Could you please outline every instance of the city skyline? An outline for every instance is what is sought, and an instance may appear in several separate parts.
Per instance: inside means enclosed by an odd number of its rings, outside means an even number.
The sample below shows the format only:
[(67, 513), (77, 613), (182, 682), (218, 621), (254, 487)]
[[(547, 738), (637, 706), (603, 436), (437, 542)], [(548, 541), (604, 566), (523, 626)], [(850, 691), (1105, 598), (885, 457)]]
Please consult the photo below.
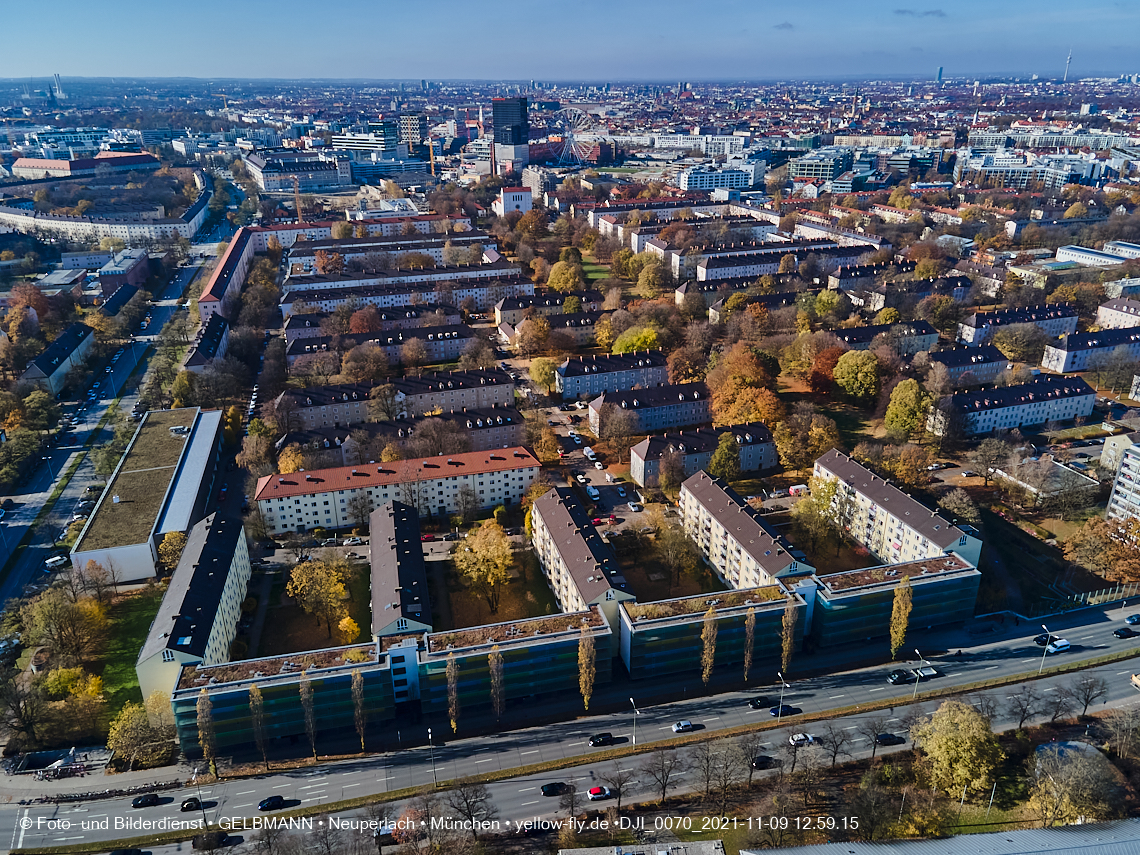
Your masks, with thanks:
[[(947, 78), (995, 75), (1061, 78), (1069, 51), (1073, 57), (1070, 79), (1137, 72), (1135, 54), (1125, 34), (1140, 31), (1140, 6), (1106, 0), (1074, 6), (1056, 1), (996, 5), (970, 0), (955, 4), (872, 2), (855, 14), (839, 0), (822, 0), (808, 9), (766, 3), (743, 9), (726, 0), (703, 4), (697, 17), (683, 4), (630, 0), (616, 16), (611, 5), (587, 0), (566, 11), (521, 16), (519, 7), (496, 0), (481, 7), (482, 20), (508, 22), (501, 36), (475, 32), (470, 26), (471, 6), (447, 0), (436, 5), (430, 18), (415, 8), (382, 8), (356, 0), (339, 4), (327, 38), (309, 39), (312, 8), (293, 0), (283, 0), (250, 24), (257, 37), (247, 38), (231, 15), (239, 8), (213, 0), (198, 3), (195, 17), (178, 21), (178, 37), (170, 38), (171, 19), (138, 0), (123, 0), (113, 16), (91, 14), (90, 8), (68, 0), (54, 7), (78, 25), (53, 32), (50, 57), (35, 38), (14, 39), (8, 54), (7, 79), (50, 76), (230, 79), (458, 80), (641, 81), (720, 81), (895, 77), (934, 78), (941, 65)], [(27, 6), (7, 13), (6, 24), (12, 33), (34, 33), (44, 19)], [(219, 37), (218, 20), (228, 20), (239, 29), (236, 44)], [(350, 33), (374, 33), (372, 40), (356, 46), (352, 38), (335, 36), (340, 24)], [(570, 22), (570, 49), (551, 50), (564, 42), (550, 39)], [(129, 49), (99, 52), (94, 61), (87, 47), (120, 42)], [(581, 23), (581, 39), (573, 42), (574, 21)]]

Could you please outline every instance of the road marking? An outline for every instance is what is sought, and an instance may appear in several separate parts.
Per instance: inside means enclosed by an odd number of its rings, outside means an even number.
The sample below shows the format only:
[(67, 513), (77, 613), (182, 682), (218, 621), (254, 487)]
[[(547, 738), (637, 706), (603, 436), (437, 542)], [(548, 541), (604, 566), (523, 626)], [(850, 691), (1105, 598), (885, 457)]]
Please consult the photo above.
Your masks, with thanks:
[(287, 784), (275, 785), (272, 788), (274, 789), (287, 788), (291, 786), (291, 784), (285, 783)]
[(1117, 676), (1125, 675), (1130, 673), (1131, 672), (1127, 670), (1125, 671), (1117, 672)]
[(487, 759), (477, 760), (475, 762), (476, 764), (489, 762), (493, 762), (495, 758), (485, 758)]
[(314, 798), (304, 799), (303, 798), (302, 803), (306, 803), (310, 802), (319, 801), (323, 799), (323, 795)]
[(521, 792), (533, 791), (537, 789), (537, 787), (530, 787), (526, 788), (523, 788), (518, 791)]
[(992, 665), (994, 666), (989, 666), (981, 670), (992, 670), (996, 669), (1000, 667), (999, 665)]
[(889, 717), (888, 722), (900, 721), (900, 719), (898, 718), (890, 718)]
[(885, 690), (886, 687), (880, 687), (878, 688), (874, 688), (867, 690), (870, 692), (876, 692)]
[[(317, 784), (313, 785), (308, 785), (297, 788), (301, 790), (317, 788), (322, 789), (326, 788), (329, 785)], [(253, 792), (252, 790), (247, 792)]]
[(584, 741), (582, 742), (568, 743), (569, 747), (575, 747), (585, 745), (588, 743)]
[(249, 791), (241, 791), (234, 794), (236, 795), (240, 795), (251, 794), (255, 792), (256, 791), (253, 790)]
[(535, 750), (523, 751), (519, 753), (523, 755), (536, 753), (540, 753), (540, 749), (533, 749)]
[(359, 783), (348, 784), (346, 785), (342, 785), (342, 789), (344, 789), (356, 787), (361, 786), (361, 783), (357, 782)]
[(253, 803), (248, 803), (244, 804), (236, 805), (232, 806), (232, 809), (236, 809), (246, 807), (252, 806)]
[(720, 716), (711, 716), (713, 717), (704, 718), (701, 720), (706, 722), (711, 721), (719, 720)]
[(523, 803), (519, 806), (527, 806), (541, 803), (538, 801), (532, 801), (530, 802)]
[(71, 840), (80, 840), (84, 839), (84, 835), (78, 835), (80, 836), (62, 837), (54, 838), (55, 841), (60, 842)]
[(837, 699), (845, 697), (845, 695), (840, 694), (842, 695), (830, 696), (829, 699)]
[(858, 726), (849, 726), (842, 728), (848, 730), (853, 730), (857, 729)]
[[(958, 674), (954, 673), (947, 673), (943, 676), (950, 677), (955, 677), (959, 676)], [(984, 669), (987, 670), (989, 669)]]
[(659, 727), (659, 730), (670, 730), (673, 728), (670, 726), (662, 726), (664, 727)]
[(1090, 634), (1085, 636), (1079, 637), (1079, 640), (1086, 640), (1094, 637), (1094, 634)]

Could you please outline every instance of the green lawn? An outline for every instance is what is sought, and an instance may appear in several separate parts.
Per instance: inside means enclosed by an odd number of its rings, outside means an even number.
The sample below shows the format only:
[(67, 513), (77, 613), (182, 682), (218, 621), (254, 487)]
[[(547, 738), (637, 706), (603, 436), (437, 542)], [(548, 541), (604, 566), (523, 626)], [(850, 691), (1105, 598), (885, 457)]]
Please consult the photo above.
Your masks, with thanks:
[(162, 597), (162, 589), (154, 588), (117, 599), (108, 610), (110, 624), (107, 645), (100, 660), (93, 664), (92, 672), (102, 675), (109, 716), (113, 718), (127, 701), (139, 702), (143, 701), (135, 670), (136, 661), (150, 626), (158, 610)]
[(584, 262), (582, 266), (588, 281), (604, 279), (610, 277), (610, 269), (608, 265), (592, 262)]

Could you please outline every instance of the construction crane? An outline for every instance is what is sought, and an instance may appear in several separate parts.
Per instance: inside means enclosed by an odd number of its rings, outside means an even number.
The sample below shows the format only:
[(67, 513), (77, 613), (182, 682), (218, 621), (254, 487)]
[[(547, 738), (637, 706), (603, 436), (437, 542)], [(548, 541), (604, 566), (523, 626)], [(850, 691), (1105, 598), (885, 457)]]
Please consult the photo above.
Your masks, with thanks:
[(297, 224), (302, 224), (303, 222), (301, 199), (299, 188), (299, 180), (297, 176), (293, 176), (294, 198), (297, 220)]
[(228, 96), (225, 94), (214, 94), (213, 97), (218, 97), (223, 99), (223, 109), (228, 111)]
[(431, 174), (434, 178), (436, 174), (436, 168), (434, 152), (434, 142), (433, 138), (429, 133), (428, 138), (428, 144)]

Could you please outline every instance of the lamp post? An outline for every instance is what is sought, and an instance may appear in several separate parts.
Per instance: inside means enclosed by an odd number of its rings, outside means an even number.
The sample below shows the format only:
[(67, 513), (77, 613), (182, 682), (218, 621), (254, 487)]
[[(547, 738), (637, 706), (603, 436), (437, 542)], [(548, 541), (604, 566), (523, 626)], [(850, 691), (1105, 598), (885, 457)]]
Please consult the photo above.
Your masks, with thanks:
[(634, 715), (633, 720), (633, 729), (632, 744), (636, 747), (636, 729), (637, 717), (639, 713), (633, 698), (631, 696), (630, 700), (633, 710)]
[(784, 692), (787, 686), (787, 684), (781, 672), (777, 672), (778, 678), (780, 679), (781, 685), (780, 699), (777, 718), (779, 724), (782, 718), (782, 714), (784, 703)]
[(1046, 642), (1043, 648), (1043, 652), (1038, 674), (1040, 675), (1043, 669), (1044, 664), (1051, 638), (1050, 633), (1046, 625), (1042, 624), (1042, 628), (1045, 630), (1046, 638)]
[(924, 660), (921, 653), (915, 648), (915, 652), (919, 659), (919, 666), (915, 673), (916, 680), (914, 690), (912, 694), (912, 701), (916, 698), (917, 692), (921, 678), (921, 672), (922, 664)]
[(54, 470), (51, 464), (50, 456), (43, 456), (42, 459), (43, 461), (47, 462), (53, 484), (56, 478)]
[(430, 727), (428, 727), (427, 731), (429, 739), (429, 751), (431, 759), (434, 786), (438, 787), (438, 782), (434, 757), (434, 747), (432, 739), (432, 731)]
[(198, 795), (198, 803), (203, 819), (203, 830), (204, 832), (209, 830), (209, 824), (205, 810), (198, 778), (199, 769), (195, 767), (194, 772), (192, 776), (192, 780), (196, 787)]

